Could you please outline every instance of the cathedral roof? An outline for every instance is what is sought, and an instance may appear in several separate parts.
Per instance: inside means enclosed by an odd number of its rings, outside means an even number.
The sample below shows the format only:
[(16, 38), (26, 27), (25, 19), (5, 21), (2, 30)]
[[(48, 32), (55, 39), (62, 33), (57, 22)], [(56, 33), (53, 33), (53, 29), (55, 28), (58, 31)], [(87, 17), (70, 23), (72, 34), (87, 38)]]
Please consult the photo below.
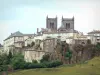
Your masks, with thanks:
[(54, 34), (65, 33), (80, 33), (76, 30), (70, 29), (71, 30), (61, 31), (49, 32), (44, 32), (44, 34)]

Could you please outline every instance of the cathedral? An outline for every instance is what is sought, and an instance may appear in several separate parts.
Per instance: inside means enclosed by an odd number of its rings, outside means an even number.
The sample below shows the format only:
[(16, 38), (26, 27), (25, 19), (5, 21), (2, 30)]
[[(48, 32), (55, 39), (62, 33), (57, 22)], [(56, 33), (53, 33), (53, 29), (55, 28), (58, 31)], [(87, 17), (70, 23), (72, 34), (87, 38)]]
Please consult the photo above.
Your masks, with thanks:
[(61, 25), (58, 29), (57, 20), (57, 16), (54, 18), (49, 18), (47, 15), (46, 20), (46, 28), (42, 28), (41, 31), (43, 33), (56, 32), (56, 33), (63, 32), (69, 33), (72, 32), (70, 33), (74, 32), (73, 33), (78, 31), (74, 30), (74, 17), (70, 18), (63, 18), (63, 17), (62, 15)]

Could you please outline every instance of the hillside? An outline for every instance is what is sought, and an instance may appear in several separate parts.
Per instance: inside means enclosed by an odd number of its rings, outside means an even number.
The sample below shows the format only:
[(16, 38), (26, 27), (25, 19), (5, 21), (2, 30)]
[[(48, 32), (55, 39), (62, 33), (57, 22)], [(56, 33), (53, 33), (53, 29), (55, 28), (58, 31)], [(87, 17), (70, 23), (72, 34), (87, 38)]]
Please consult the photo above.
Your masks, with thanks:
[(100, 57), (96, 57), (94, 58), (93, 59), (88, 61), (87, 63), (79, 65), (76, 65), (72, 67), (68, 66), (70, 67), (66, 66), (62, 66), (58, 68), (46, 69), (37, 69), (25, 70), (19, 71), (8, 75), (100, 75)]

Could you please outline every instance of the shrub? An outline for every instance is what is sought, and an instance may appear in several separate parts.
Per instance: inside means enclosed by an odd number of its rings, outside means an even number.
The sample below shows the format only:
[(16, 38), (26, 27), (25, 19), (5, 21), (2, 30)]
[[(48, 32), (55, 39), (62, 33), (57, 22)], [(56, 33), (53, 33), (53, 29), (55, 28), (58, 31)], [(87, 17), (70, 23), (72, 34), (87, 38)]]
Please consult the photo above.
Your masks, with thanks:
[(24, 56), (20, 54), (16, 54), (12, 59), (11, 61), (11, 65), (12, 65), (14, 69), (24, 69), (25, 61), (24, 60)]
[(56, 67), (62, 65), (62, 62), (60, 61), (51, 61), (53, 62), (48, 62), (38, 63), (34, 63), (26, 62), (24, 65), (24, 69), (28, 69), (41, 68), (49, 68)]
[(5, 71), (7, 71), (8, 67), (7, 65), (0, 65), (0, 72)]
[(37, 60), (32, 60), (32, 63), (38, 63)]
[(27, 62), (26, 64), (25, 62), (24, 68), (26, 69), (30, 69), (39, 68), (43, 68), (44, 66), (40, 63), (31, 63)]
[(42, 59), (40, 61), (41, 63), (46, 62), (48, 62), (50, 57), (49, 54), (45, 54), (47, 55), (43, 55)]
[(46, 68), (50, 68), (59, 66), (63, 64), (61, 61), (55, 60), (57, 61), (48, 62), (44, 62), (42, 63), (45, 69)]

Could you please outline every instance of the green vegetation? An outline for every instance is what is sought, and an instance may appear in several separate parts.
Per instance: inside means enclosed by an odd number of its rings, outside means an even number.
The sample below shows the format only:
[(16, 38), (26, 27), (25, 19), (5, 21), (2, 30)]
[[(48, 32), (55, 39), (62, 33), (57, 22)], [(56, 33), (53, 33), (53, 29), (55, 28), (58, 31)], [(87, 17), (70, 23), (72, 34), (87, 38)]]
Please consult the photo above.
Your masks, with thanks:
[(8, 66), (11, 62), (12, 57), (12, 53), (10, 51), (8, 55), (6, 54), (5, 53), (0, 55), (0, 73), (2, 71), (6, 71), (8, 68)]
[(91, 60), (86, 63), (80, 65), (80, 64), (72, 66), (73, 67), (69, 66), (66, 66), (66, 65), (56, 68), (48, 68), (50, 69), (46, 68), (42, 69), (44, 68), (41, 69), (37, 69), (23, 70), (9, 74), (10, 75), (100, 75), (100, 57), (95, 57), (95, 58)]
[[(19, 75), (31, 75), (33, 74), (42, 75), (43, 72), (43, 75), (50, 75), (52, 74), (57, 75), (55, 74), (60, 75), (67, 75), (65, 74), (72, 75), (83, 75), (81, 74), (90, 75), (94, 75), (99, 74), (98, 70), (100, 70), (99, 64), (100, 62), (100, 60), (96, 60), (100, 58), (95, 56), (100, 56), (100, 43), (99, 43), (96, 45), (92, 45), (90, 41), (88, 41), (88, 44), (84, 45), (80, 44), (76, 44), (73, 46), (69, 45), (65, 42), (62, 42), (58, 43), (55, 49), (55, 52), (50, 54), (51, 53), (49, 53), (45, 55), (43, 55), (42, 59), (41, 59), (39, 64), (36, 60), (34, 60), (30, 63), (31, 62), (25, 62), (24, 57), (20, 52), (20, 54), (18, 53), (12, 55), (12, 54), (10, 51), (9, 54), (4, 54), (0, 55), (0, 72), (7, 71), (9, 71), (9, 68), (12, 69), (10, 72), (14, 70), (24, 70), (24, 73), (23, 71), (19, 71), (18, 74)], [(82, 63), (87, 61), (91, 59), (92, 60), (87, 63)], [(17, 75), (17, 72), (16, 73), (16, 74), (14, 72), (13, 75), (16, 75)], [(26, 69), (30, 69), (31, 70), (26, 70)], [(61, 65), (63, 64), (63, 66), (60, 66)], [(95, 57), (97, 58), (95, 58), (93, 57)], [(93, 60), (92, 58), (94, 58)], [(58, 67), (59, 65), (60, 67)], [(99, 63), (96, 63), (97, 62)], [(79, 65), (76, 65), (77, 64)], [(32, 70), (33, 69), (35, 70)]]
[(49, 54), (45, 54), (47, 55), (43, 55), (42, 59), (40, 61), (41, 63), (45, 62), (49, 62), (50, 57)]
[(19, 54), (15, 54), (11, 60), (11, 63), (10, 64), (14, 67), (12, 68), (16, 70), (17, 69), (24, 69), (24, 65), (26, 62), (24, 60), (24, 56), (18, 53)]
[(60, 61), (54, 60), (56, 61), (49, 61), (49, 57), (51, 56), (47, 55), (44, 55), (43, 58), (42, 58), (40, 63), (39, 63), (35, 60), (32, 61), (32, 63), (28, 62), (25, 62), (24, 60), (24, 56), (21, 54), (20, 53), (12, 55), (12, 54), (10, 51), (8, 55), (6, 54), (1, 55), (0, 60), (1, 60), (0, 63), (0, 72), (5, 71), (9, 71), (10, 67), (12, 72), (12, 70), (26, 69), (30, 69), (41, 68), (49, 68), (56, 67), (62, 65), (62, 62)]

